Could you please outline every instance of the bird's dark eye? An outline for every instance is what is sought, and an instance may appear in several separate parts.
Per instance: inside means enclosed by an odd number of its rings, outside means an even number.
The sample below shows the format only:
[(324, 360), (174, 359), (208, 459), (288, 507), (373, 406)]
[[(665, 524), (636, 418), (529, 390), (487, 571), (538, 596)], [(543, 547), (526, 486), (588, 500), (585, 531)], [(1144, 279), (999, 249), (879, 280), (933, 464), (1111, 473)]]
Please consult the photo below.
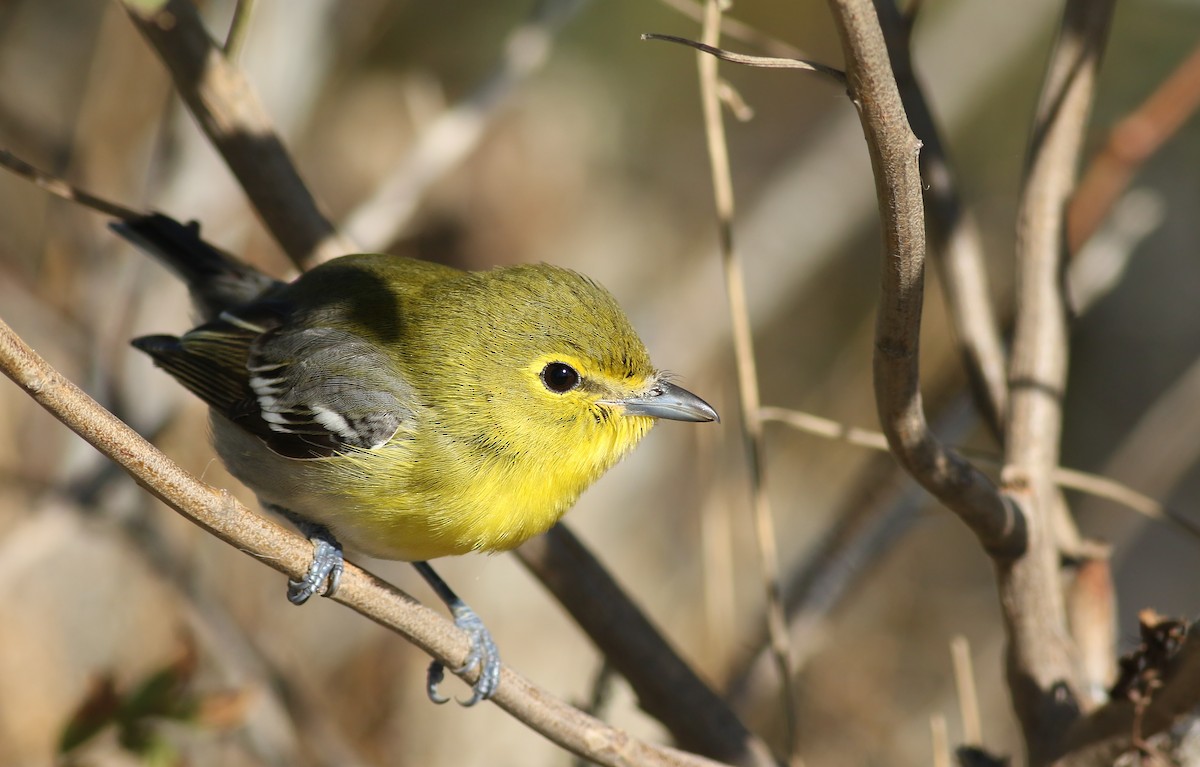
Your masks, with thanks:
[(567, 364), (559, 362), (551, 362), (544, 367), (541, 373), (541, 378), (546, 387), (550, 390), (557, 393), (564, 393), (576, 387), (580, 379), (576, 370)]

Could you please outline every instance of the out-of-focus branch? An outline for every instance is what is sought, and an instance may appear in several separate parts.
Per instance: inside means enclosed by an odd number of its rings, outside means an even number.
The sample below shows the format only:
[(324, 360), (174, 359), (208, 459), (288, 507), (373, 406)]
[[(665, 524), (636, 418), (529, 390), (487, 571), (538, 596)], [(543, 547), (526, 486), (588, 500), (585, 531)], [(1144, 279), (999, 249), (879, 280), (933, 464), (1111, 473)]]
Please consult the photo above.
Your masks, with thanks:
[(265, 225), (292, 261), (303, 268), (358, 250), (349, 239), (342, 237), (331, 225), (298, 174), (279, 135), (275, 131), (254, 90), (240, 70), (229, 61), (208, 34), (190, 0), (158, 0), (154, 2), (124, 0), (127, 13), (167, 67), (184, 102), (237, 179)]
[[(910, 46), (911, 19), (903, 15), (893, 0), (876, 0), (875, 5), (887, 43), (892, 67), (912, 130), (921, 142), (920, 168), (924, 182), (926, 210), (932, 242), (930, 252), (942, 275), (943, 288), (951, 321), (959, 342), (966, 372), (979, 409), (994, 435), (1001, 438), (1008, 397), (1007, 361), (998, 320), (989, 289), (982, 238), (973, 212), (963, 203), (954, 172), (935, 120), (913, 67)], [(909, 15), (917, 11), (914, 3), (908, 10)]]
[[(0, 369), (45, 409), (128, 472), (143, 487), (197, 525), (263, 563), (294, 578), (302, 577), (311, 559), (311, 547), (301, 537), (242, 507), (231, 495), (198, 482), (51, 367), (0, 320)], [(652, 764), (702, 767), (717, 764), (704, 758), (638, 740), (575, 709), (505, 668), (493, 701), (516, 718), (564, 748), (604, 765)], [(450, 668), (459, 668), (468, 653), (468, 639), (453, 624), (390, 585), (348, 562), (335, 600), (398, 633)], [(476, 669), (463, 677), (470, 683)]]
[(1172, 649), (1172, 656), (1162, 668), (1151, 668), (1152, 674), (1142, 673), (1152, 684), (1141, 704), (1128, 699), (1115, 700), (1077, 721), (1065, 735), (1060, 759), (1054, 763), (1056, 767), (1101, 767), (1113, 764), (1118, 755), (1139, 745), (1134, 738), (1144, 739), (1168, 729), (1177, 719), (1200, 706), (1200, 621), (1187, 628), (1187, 636), (1180, 647)]
[(572, 616), (601, 651), (609, 665), (627, 679), (637, 696), (640, 707), (665, 725), (680, 746), (734, 764), (761, 767), (776, 764), (766, 745), (746, 729), (727, 705), (692, 671), (592, 554), (561, 522), (547, 533), (524, 544), (515, 553)]
[(1065, 268), (1064, 221), (1066, 204), (1075, 182), (1075, 174), (1114, 3), (1110, 0), (1068, 0), (1051, 58), (1036, 115), (1018, 218), (1015, 334), (1010, 364), (1010, 404), (1002, 481), (1006, 497), (1023, 512), (1028, 533), (1027, 552), (1018, 560), (1000, 564), (997, 573), (1006, 630), (1008, 682), (1032, 767), (1049, 764), (1065, 730), (1084, 706), (1076, 647), (1069, 637), (1060, 574), (1055, 525), (1074, 525), (1062, 509), (1052, 473), (1058, 464), (1067, 363), (1067, 315), (1062, 276)]
[(917, 161), (920, 143), (909, 128), (877, 17), (870, 0), (830, 0), (843, 47), (851, 97), (858, 108), (873, 167), (885, 241), (881, 296), (876, 328), (874, 371), (877, 406), (883, 429), (898, 460), (927, 489), (969, 525), (992, 556), (1004, 558), (1018, 556), (1024, 544), (1023, 520), (1001, 497), (993, 483), (960, 455), (944, 446), (928, 428), (919, 387), (918, 345), (923, 296), (925, 242), (922, 185)]
[(1171, 137), (1200, 106), (1200, 46), (1198, 46), (1142, 104), (1113, 127), (1103, 148), (1091, 161), (1071, 200), (1067, 217), (1067, 244), (1070, 254), (1076, 253), (1097, 229), (1139, 168)]
[(237, 60), (244, 46), (249, 29), (250, 21), (253, 16), (255, 0), (237, 0), (229, 31), (222, 49), (225, 55), (231, 62)]
[(54, 195), (96, 211), (105, 215), (120, 219), (137, 217), (143, 213), (91, 194), (72, 185), (58, 177), (38, 169), (6, 149), (0, 149), (0, 166), (5, 168)]
[(490, 119), (513, 91), (543, 66), (548, 59), (555, 35), (585, 6), (587, 0), (538, 0), (528, 18), (509, 34), (501, 60), (489, 77), (465, 100), (434, 120), (402, 161), (397, 164), (371, 197), (359, 205), (346, 220), (344, 229), (352, 239), (372, 250), (383, 249), (405, 231), (430, 185), (460, 163), (478, 144)]

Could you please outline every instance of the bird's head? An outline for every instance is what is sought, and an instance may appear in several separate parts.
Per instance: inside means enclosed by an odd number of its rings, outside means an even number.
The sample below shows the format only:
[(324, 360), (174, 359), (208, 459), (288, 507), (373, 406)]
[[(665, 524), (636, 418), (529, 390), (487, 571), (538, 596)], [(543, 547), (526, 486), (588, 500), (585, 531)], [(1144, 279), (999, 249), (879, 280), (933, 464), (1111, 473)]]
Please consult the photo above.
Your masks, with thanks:
[(481, 450), (543, 462), (547, 472), (570, 474), (585, 486), (614, 464), (646, 434), (657, 419), (698, 422), (719, 420), (716, 411), (699, 397), (672, 383), (653, 366), (644, 345), (614, 298), (594, 281), (569, 270), (545, 265), (512, 267), (474, 274), (455, 300), (460, 318), (473, 317), (480, 325), (470, 328), (472, 352), (466, 357), (479, 363), (473, 374), (461, 377), (460, 420), (486, 414), (474, 430)]

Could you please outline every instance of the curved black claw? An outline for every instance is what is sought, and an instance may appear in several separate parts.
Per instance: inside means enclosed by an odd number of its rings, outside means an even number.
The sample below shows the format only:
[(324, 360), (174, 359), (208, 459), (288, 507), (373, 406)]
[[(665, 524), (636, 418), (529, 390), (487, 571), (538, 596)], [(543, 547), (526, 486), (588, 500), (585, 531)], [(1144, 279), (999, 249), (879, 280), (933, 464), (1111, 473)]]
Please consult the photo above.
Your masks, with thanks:
[[(460, 600), (456, 600), (450, 607), (457, 627), (466, 632), (470, 638), (470, 650), (464, 664), (453, 672), (457, 674), (467, 673), (476, 668), (480, 669), (470, 699), (457, 701), (464, 707), (469, 707), (489, 698), (494, 694), (499, 684), (501, 665), (497, 646), (483, 622), (471, 608)], [(441, 705), (449, 700), (436, 690), (444, 677), (444, 665), (437, 661), (432, 661), (427, 674), (427, 693), (431, 701)]]
[(344, 567), (344, 560), (341, 546), (328, 530), (321, 528), (311, 532), (310, 539), (314, 548), (313, 560), (307, 572), (302, 580), (288, 580), (288, 598), (293, 604), (302, 605), (313, 595), (321, 593), (328, 598), (336, 593)]

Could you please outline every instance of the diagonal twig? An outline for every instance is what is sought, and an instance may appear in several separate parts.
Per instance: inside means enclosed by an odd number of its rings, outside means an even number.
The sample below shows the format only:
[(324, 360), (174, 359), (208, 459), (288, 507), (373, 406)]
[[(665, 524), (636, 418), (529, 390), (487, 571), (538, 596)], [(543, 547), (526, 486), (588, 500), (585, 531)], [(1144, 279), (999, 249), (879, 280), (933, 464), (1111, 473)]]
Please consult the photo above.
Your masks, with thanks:
[(792, 58), (760, 56), (737, 53), (720, 48), (710, 44), (673, 35), (654, 33), (645, 33), (640, 38), (646, 41), (664, 41), (684, 45), (713, 56), (718, 59), (732, 63), (759, 68), (788, 69), (796, 69), (810, 71), (829, 77), (839, 84), (844, 86), (846, 82), (845, 75), (841, 70), (816, 62)]
[[(742, 765), (766, 765), (774, 763), (766, 745), (747, 730), (723, 701), (714, 694), (664, 639), (597, 560), (581, 544), (562, 523), (552, 533), (528, 543), (516, 552), (524, 564), (556, 595), (606, 656), (611, 657), (639, 696), (643, 709), (666, 725), (678, 742), (715, 758)], [(59, 196), (107, 215), (137, 216), (142, 214), (76, 188), (62, 179), (40, 170), (4, 150), (0, 150), (0, 164)]]
[[(565, 608), (602, 652), (608, 665), (624, 676), (636, 693), (640, 707), (665, 725), (681, 747), (731, 763), (761, 767), (776, 764), (765, 744), (747, 730), (726, 704), (691, 670), (591, 553), (561, 522), (547, 533), (524, 544), (514, 552)], [(648, 676), (643, 669), (654, 669)]]
[[(137, 482), (192, 522), (263, 563), (294, 578), (302, 576), (311, 560), (311, 547), (301, 537), (244, 508), (229, 493), (209, 487), (192, 477), (51, 367), (31, 349), (4, 323), (0, 320), (0, 369), (44, 408), (112, 460), (120, 464)], [(505, 668), (493, 702), (532, 728), (568, 750), (605, 765), (649, 764), (660, 765), (714, 765), (718, 763), (685, 752), (649, 744), (584, 714)], [(449, 622), (399, 590), (348, 562), (335, 599), (383, 626), (398, 633), (450, 668), (460, 668), (468, 650), (467, 637)], [(470, 682), (477, 669), (463, 675)]]
[(194, 6), (187, 0), (158, 0), (154, 2), (123, 1), (128, 15), (165, 64), (182, 98), (206, 135), (221, 154), (268, 229), (292, 261), (303, 268), (359, 249), (334, 229), (299, 176), (282, 141), (248, 80), (226, 57), (209, 36)]

